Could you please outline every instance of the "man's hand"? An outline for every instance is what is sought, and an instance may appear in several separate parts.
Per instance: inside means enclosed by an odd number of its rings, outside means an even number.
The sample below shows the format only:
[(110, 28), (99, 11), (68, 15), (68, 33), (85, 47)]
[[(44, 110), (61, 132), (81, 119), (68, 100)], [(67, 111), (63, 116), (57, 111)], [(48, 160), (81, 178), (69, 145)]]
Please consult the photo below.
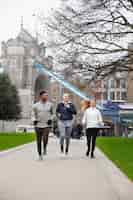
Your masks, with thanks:
[(50, 126), (52, 125), (52, 120), (48, 120), (47, 124)]
[(36, 119), (33, 123), (34, 125), (35, 126), (36, 126), (38, 122)]

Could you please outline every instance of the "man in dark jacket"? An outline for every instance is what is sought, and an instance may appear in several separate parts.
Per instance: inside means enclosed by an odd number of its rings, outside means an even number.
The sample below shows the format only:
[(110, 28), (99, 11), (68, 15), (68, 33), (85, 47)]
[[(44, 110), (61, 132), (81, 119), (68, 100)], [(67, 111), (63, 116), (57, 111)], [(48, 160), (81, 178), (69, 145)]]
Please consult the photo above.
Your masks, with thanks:
[(59, 126), (60, 138), (61, 152), (64, 153), (64, 138), (66, 141), (66, 146), (65, 153), (68, 154), (69, 149), (70, 139), (72, 131), (73, 121), (73, 115), (76, 115), (77, 113), (76, 109), (74, 105), (74, 104), (71, 103), (70, 100), (69, 94), (64, 94), (63, 97), (63, 102), (59, 103), (56, 110), (57, 115), (59, 120), (58, 125)]

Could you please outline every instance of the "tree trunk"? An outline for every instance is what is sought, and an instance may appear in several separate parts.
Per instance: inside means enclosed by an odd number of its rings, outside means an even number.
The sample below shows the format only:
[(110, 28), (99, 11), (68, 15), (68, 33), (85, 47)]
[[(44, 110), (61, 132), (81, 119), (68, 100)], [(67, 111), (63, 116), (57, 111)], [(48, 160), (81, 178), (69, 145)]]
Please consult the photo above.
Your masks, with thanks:
[(6, 131), (5, 130), (5, 124), (3, 119), (2, 121), (2, 132)]
[(120, 135), (120, 128), (118, 123), (115, 123), (114, 126), (114, 135), (117, 137), (121, 136)]

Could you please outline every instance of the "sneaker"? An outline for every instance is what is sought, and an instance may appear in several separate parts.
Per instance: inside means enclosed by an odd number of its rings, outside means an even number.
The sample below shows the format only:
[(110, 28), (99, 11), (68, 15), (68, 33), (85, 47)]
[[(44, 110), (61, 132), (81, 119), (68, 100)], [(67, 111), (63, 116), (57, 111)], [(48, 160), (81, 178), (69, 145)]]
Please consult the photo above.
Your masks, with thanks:
[(65, 146), (61, 145), (61, 153), (64, 153), (64, 147)]
[(42, 155), (39, 156), (39, 161), (42, 161), (43, 159)]
[(47, 155), (47, 150), (45, 148), (43, 154), (44, 156)]
[(67, 156), (68, 154), (68, 148), (66, 148), (65, 153)]
[(86, 155), (88, 158), (89, 154), (89, 150), (87, 150)]
[(91, 155), (91, 159), (95, 159), (95, 157), (93, 153)]

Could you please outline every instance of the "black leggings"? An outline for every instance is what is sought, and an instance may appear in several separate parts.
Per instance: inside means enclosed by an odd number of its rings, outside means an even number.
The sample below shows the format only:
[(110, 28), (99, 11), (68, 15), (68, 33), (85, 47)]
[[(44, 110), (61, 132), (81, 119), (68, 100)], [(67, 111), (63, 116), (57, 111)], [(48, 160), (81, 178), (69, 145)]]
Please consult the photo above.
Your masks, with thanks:
[(35, 128), (37, 140), (37, 150), (39, 155), (42, 155), (42, 140), (43, 142), (43, 149), (45, 152), (48, 143), (49, 129), (50, 128), (39, 128), (37, 127)]
[(86, 128), (86, 132), (87, 142), (88, 152), (90, 152), (90, 146), (92, 142), (91, 154), (94, 154), (94, 152), (96, 144), (96, 139), (98, 131), (98, 129), (96, 128), (88, 128), (87, 130)]

